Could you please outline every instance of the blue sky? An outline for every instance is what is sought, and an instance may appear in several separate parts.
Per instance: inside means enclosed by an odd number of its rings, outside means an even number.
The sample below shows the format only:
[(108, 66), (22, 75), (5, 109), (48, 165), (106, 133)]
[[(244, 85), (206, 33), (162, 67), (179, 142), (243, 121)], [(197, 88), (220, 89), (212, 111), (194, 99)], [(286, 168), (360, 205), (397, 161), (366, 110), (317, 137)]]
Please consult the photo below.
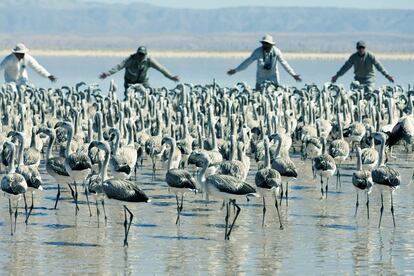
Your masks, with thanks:
[(315, 6), (324, 7), (343, 7), (352, 8), (375, 9), (414, 9), (414, 0), (340, 0), (342, 1), (334, 0), (288, 0), (290, 1), (282, 0), (263, 0), (259, 1), (247, 0), (209, 0), (205, 1), (195, 0), (80, 0), (85, 2), (88, 1), (98, 2), (117, 3), (143, 2), (156, 5), (180, 8), (216, 8), (221, 7), (244, 6), (294, 6), (311, 7)]

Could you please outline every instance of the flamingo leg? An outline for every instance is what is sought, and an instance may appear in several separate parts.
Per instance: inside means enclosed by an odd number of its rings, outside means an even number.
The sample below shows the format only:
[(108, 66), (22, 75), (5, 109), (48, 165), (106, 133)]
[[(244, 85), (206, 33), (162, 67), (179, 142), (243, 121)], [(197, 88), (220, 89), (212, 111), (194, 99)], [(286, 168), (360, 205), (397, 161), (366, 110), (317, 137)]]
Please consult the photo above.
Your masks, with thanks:
[(78, 213), (79, 208), (78, 205), (78, 195), (77, 186), (76, 182), (74, 182), (75, 192), (74, 191), (75, 199), (75, 215), (79, 214)]
[[(134, 217), (132, 212), (125, 206), (127, 205), (124, 205), (124, 210), (126, 210), (129, 214), (130, 217), (128, 225), (126, 229), (126, 234), (125, 238), (124, 245), (128, 246), (128, 241), (127, 243), (128, 236), (132, 222), (133, 218)], [(126, 218), (126, 212), (125, 214), (125, 220)], [(126, 224), (126, 219), (125, 222)]]
[(381, 203), (380, 216), (379, 225), (378, 227), (382, 226), (381, 225), (382, 217), (384, 208), (383, 201), (383, 195), (381, 192)]
[(391, 191), (391, 210), (393, 222), (394, 228), (396, 227), (394, 214), (394, 210), (393, 195), (393, 191)]
[(177, 225), (180, 221), (180, 212), (181, 214), (180, 208), (181, 210), (179, 202), (178, 195), (176, 195), (177, 212), (177, 216), (176, 223)]
[(27, 200), (25, 194), (24, 192), (23, 197), (25, 205), (25, 215), (27, 218), (28, 210)]
[(9, 210), (10, 220), (11, 224), (10, 222), (11, 230), (11, 235), (13, 235), (13, 219), (12, 217), (13, 213), (11, 204), (11, 200), (9, 197)]
[(357, 212), (359, 204), (359, 195), (357, 191), (357, 198), (355, 208), (355, 212), (354, 217), (358, 216), (357, 215)]
[(18, 211), (18, 203), (17, 201), (15, 213), (14, 215), (15, 219), (14, 224), (14, 232), (16, 232), (17, 223)]
[(288, 188), (289, 184), (290, 183), (286, 182), (286, 188), (285, 195), (286, 199), (285, 197), (286, 201), (286, 206), (288, 206)]
[(277, 213), (280, 225), (280, 229), (283, 230), (283, 226), (281, 220), (279, 209), (277, 200), (276, 195), (275, 193), (275, 206)]
[(227, 232), (228, 228), (229, 211), (229, 204), (230, 203), (226, 202), (226, 209), (225, 224), (225, 240), (229, 239), (228, 238)]
[(60, 184), (58, 184), (58, 190), (55, 203), (54, 207), (55, 211), (57, 209), (57, 205), (61, 194), (60, 188)]
[(89, 198), (88, 194), (88, 190), (87, 185), (84, 185), (85, 187), (84, 191), (87, 201), (89, 211), (90, 217), (92, 217), (92, 213), (91, 211)]
[(127, 237), (127, 221), (126, 208), (124, 204), (124, 246), (128, 246)]
[(367, 218), (369, 221), (369, 195), (367, 192), (367, 199), (366, 203), (367, 211)]
[(103, 209), (104, 213), (105, 225), (107, 222), (107, 218), (105, 206), (104, 200), (102, 200), (101, 202)]
[(320, 188), (322, 197), (323, 199), (324, 195), (323, 182), (323, 180), (322, 175), (321, 177), (321, 182), (320, 180), (321, 186), (321, 190)]
[(25, 223), (28, 224), (28, 220), (31, 214), (34, 207), (34, 194), (32, 191), (32, 202), (28, 213), (26, 217)]
[(232, 203), (236, 208), (237, 209), (236, 214), (230, 227), (227, 237), (229, 239), (231, 233), (235, 223), (238, 217), (241, 210), (241, 208), (237, 205), (235, 200), (230, 201), (232, 202)]
[(100, 222), (99, 223), (100, 212), (99, 207), (98, 200), (96, 200), (96, 205), (95, 203), (96, 207), (97, 219), (98, 228), (99, 228)]
[(266, 208), (265, 201), (265, 197), (263, 197), (263, 212), (262, 223), (262, 227), (264, 227), (265, 218)]

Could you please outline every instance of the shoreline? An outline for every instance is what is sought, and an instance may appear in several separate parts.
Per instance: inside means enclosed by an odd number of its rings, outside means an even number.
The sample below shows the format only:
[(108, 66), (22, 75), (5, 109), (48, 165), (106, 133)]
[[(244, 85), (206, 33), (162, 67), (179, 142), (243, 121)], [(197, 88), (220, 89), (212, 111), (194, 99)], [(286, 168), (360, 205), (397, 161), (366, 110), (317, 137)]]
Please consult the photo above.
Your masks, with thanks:
[[(135, 52), (135, 49), (105, 50), (107, 49), (33, 49), (28, 52), (34, 56), (55, 57), (121, 57), (126, 57)], [(206, 58), (229, 59), (243, 59), (249, 56), (250, 52), (246, 51), (199, 51), (177, 50), (150, 50), (149, 54), (157, 58)], [(327, 53), (305, 52), (284, 52), (283, 54), (286, 59), (295, 60), (343, 60), (348, 58), (351, 53)], [(376, 57), (382, 60), (400, 60), (405, 61), (414, 60), (414, 53), (375, 53)], [(4, 56), (10, 53), (10, 49), (0, 49), (0, 55)]]

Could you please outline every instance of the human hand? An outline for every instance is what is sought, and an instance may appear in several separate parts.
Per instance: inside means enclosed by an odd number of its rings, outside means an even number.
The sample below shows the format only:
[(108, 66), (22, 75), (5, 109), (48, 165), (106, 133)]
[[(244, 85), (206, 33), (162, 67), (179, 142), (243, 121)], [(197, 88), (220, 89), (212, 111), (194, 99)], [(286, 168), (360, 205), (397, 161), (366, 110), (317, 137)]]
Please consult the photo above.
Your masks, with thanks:
[(180, 81), (180, 77), (177, 75), (175, 76), (174, 76), (170, 79), (176, 82), (179, 82)]
[(394, 83), (394, 77), (389, 75), (386, 76), (386, 77), (390, 82)]
[(236, 70), (235, 69), (231, 69), (227, 71), (227, 73), (228, 75), (232, 75), (236, 73)]
[(334, 83), (336, 82), (338, 77), (336, 75), (331, 78), (331, 82)]
[(57, 78), (53, 75), (51, 75), (47, 78), (52, 82), (56, 82), (57, 80)]
[(294, 75), (293, 77), (296, 81), (301, 82), (302, 80), (300, 76), (301, 75), (296, 74), (298, 75)]
[(101, 73), (99, 77), (99, 78), (103, 80), (104, 79), (108, 77), (109, 75), (108, 74), (104, 72), (105, 73)]

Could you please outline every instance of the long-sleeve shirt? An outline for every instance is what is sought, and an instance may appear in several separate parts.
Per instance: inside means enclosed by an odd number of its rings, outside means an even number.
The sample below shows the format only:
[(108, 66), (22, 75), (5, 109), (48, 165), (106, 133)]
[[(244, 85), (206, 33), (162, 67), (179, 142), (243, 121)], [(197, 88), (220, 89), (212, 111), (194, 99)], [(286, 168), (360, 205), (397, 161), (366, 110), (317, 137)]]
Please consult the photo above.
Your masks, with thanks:
[(383, 66), (375, 57), (371, 52), (366, 51), (364, 55), (362, 56), (357, 52), (351, 55), (349, 58), (336, 74), (337, 78), (343, 75), (353, 66), (354, 68), (355, 79), (368, 80), (375, 80), (375, 74), (374, 67), (386, 77), (388, 73)]
[[(277, 47), (273, 46), (270, 52), (265, 52), (262, 47), (255, 49), (249, 57), (238, 66), (235, 70), (238, 72), (246, 69), (249, 65), (255, 61), (257, 61), (256, 84), (261, 84), (266, 81), (271, 81), (279, 85), (279, 73), (277, 63), (279, 61), (285, 70), (292, 76), (297, 75), (294, 71), (283, 57), (282, 52)], [(268, 69), (264, 68), (267, 64)]]
[(27, 66), (31, 67), (35, 71), (39, 74), (44, 77), (49, 77), (51, 74), (42, 66), (30, 55), (26, 53), (22, 59), (18, 60), (15, 54), (11, 53), (2, 60), (0, 64), (0, 71), (4, 69), (4, 78), (6, 83), (14, 82), (17, 84), (26, 84), (28, 80)]
[(111, 75), (125, 68), (125, 74), (124, 76), (126, 84), (134, 84), (139, 83), (146, 84), (148, 81), (148, 69), (153, 68), (162, 73), (166, 78), (172, 79), (173, 76), (168, 70), (152, 57), (148, 56), (140, 62), (135, 56), (136, 55), (132, 55), (127, 58), (117, 65), (108, 71), (107, 74)]

